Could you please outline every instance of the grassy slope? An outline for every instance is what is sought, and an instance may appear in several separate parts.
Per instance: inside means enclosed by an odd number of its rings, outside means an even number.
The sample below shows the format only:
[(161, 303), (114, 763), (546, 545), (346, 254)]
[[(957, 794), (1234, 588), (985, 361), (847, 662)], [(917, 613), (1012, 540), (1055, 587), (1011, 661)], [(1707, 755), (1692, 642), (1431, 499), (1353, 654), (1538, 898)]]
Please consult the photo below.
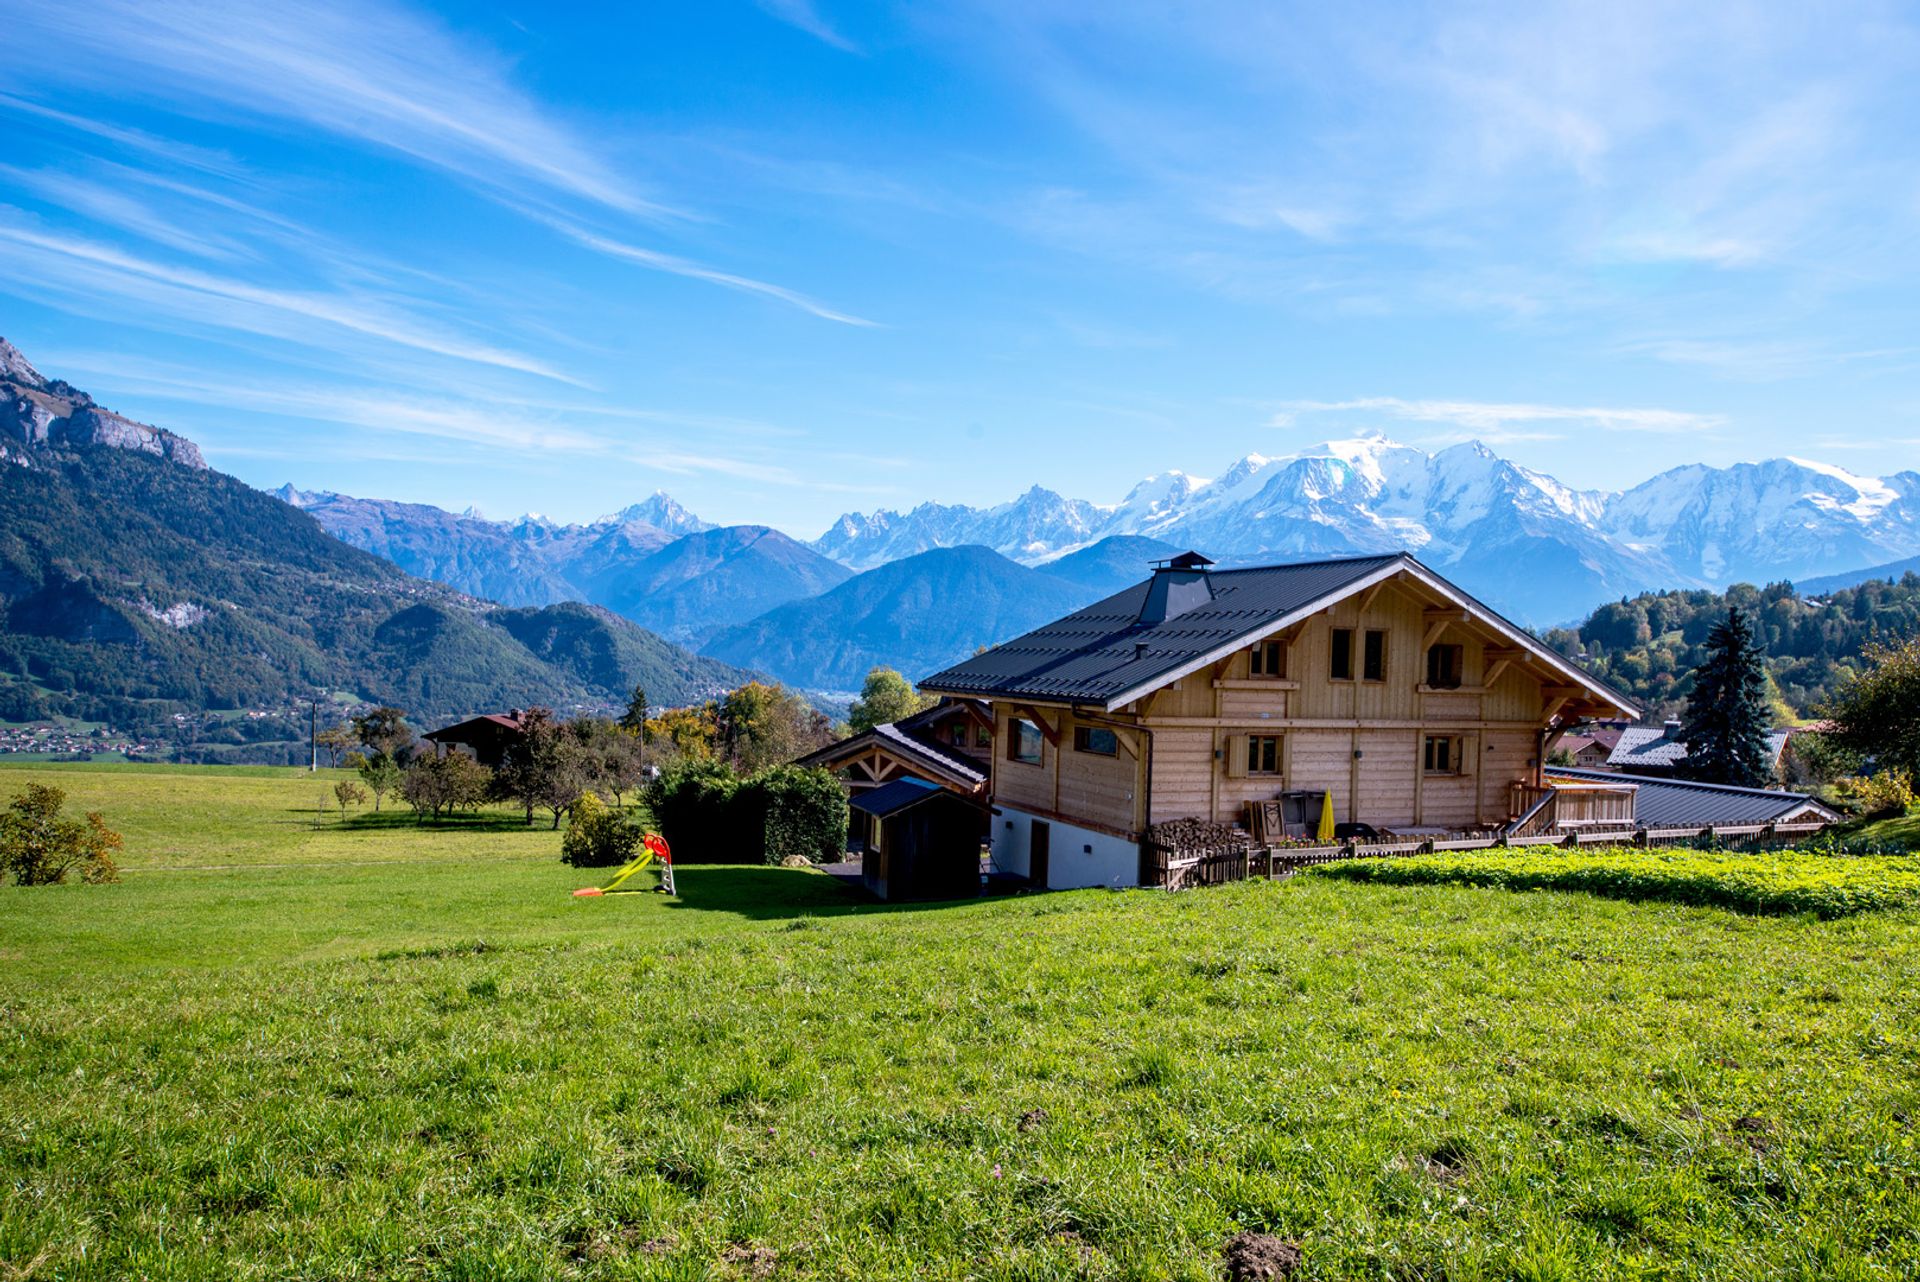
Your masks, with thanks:
[(916, 910), (864, 907), (815, 874), (753, 869), (683, 869), (683, 903), (643, 896), (576, 902), (552, 833), (479, 826), (427, 834), (417, 863), (359, 863), (371, 846), (389, 860), (413, 849), (404, 830), (285, 826), (305, 778), (59, 771), (129, 832), (128, 878), (119, 887), (0, 891), (0, 1254), (16, 1268), (45, 1252), (38, 1278), (199, 1277), (625, 1278), (726, 1276), (729, 1243), (777, 1251), (780, 1277), (1208, 1277), (1237, 1224), (1267, 1225), (1304, 1243), (1311, 1277), (1909, 1276), (1920, 1267), (1920, 915), (1880, 913), (1824, 924), (1565, 895), (1352, 885), (1310, 878), (1165, 896), (1092, 892)]

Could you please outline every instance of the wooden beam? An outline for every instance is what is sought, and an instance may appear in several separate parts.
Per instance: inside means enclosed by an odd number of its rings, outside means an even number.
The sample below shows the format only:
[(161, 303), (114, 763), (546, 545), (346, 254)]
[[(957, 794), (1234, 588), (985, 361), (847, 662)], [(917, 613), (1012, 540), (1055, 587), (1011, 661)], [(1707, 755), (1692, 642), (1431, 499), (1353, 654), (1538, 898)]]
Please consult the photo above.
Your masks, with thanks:
[(1558, 695), (1553, 697), (1547, 705), (1541, 720), (1543, 725), (1551, 725), (1559, 712), (1570, 700), (1571, 696), (1565, 695)]
[(1387, 586), (1390, 580), (1382, 580), (1366, 589), (1357, 602), (1356, 615), (1364, 615), (1378, 596)]
[(1455, 620), (1448, 618), (1443, 618), (1430, 621), (1420, 646), (1420, 652), (1424, 655), (1440, 638)]
[(1060, 741), (1060, 726), (1048, 722), (1045, 718), (1032, 704), (1021, 704), (1016, 707), (1016, 711), (1024, 712), (1035, 724), (1050, 745), (1057, 747)]
[(1512, 664), (1512, 657), (1502, 656), (1493, 660), (1487, 669), (1482, 682), (1482, 689), (1491, 689)]

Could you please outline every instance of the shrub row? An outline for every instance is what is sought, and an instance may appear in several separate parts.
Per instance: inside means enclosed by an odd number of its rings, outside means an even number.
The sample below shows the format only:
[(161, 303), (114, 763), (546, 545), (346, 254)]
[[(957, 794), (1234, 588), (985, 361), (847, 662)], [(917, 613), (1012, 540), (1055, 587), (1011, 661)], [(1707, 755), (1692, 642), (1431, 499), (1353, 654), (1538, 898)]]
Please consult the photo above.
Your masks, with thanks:
[(1827, 919), (1873, 910), (1920, 904), (1920, 856), (1838, 856), (1793, 852), (1710, 852), (1664, 849), (1614, 850), (1491, 850), (1336, 862), (1311, 868), (1318, 875), (1389, 884), (1455, 884), (1515, 890), (1570, 890), (1629, 900), (1662, 900), (1763, 914), (1811, 913)]
[(646, 800), (661, 833), (670, 844), (676, 862), (774, 864), (793, 854), (824, 862), (839, 859), (846, 848), (848, 809), (843, 788), (829, 771), (778, 765), (743, 777), (720, 763), (677, 765), (648, 786)]

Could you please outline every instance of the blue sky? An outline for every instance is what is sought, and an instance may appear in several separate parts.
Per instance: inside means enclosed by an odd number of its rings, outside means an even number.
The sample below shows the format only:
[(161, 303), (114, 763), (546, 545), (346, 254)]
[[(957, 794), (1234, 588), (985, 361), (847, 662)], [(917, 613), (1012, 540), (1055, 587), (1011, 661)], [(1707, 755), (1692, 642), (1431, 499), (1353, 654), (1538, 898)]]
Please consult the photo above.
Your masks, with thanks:
[(1034, 483), (1104, 501), (1166, 467), (1210, 476), (1235, 459), (1374, 429), (1428, 448), (1472, 437), (1574, 484), (1621, 488), (1671, 465), (1798, 454), (1877, 474), (1920, 465), (1920, 25), (1906, 5), (1480, 4), (1355, 6), (1018, 0), (872, 5), (830, 0), (568, 5), (0, 0), (0, 335), (112, 407), (195, 437), (215, 464), (247, 480), (582, 520), (666, 488), (710, 520), (766, 522), (812, 536), (844, 509), (1002, 500)]

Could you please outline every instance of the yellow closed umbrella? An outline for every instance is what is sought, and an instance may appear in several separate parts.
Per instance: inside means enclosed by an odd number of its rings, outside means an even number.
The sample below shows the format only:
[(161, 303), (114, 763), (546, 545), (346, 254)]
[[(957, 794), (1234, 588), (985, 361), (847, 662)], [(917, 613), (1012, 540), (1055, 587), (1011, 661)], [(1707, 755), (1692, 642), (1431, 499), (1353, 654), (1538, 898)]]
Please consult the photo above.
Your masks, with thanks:
[(1317, 838), (1322, 841), (1331, 841), (1335, 835), (1335, 824), (1334, 809), (1330, 792), (1323, 792), (1323, 804), (1318, 825)]

